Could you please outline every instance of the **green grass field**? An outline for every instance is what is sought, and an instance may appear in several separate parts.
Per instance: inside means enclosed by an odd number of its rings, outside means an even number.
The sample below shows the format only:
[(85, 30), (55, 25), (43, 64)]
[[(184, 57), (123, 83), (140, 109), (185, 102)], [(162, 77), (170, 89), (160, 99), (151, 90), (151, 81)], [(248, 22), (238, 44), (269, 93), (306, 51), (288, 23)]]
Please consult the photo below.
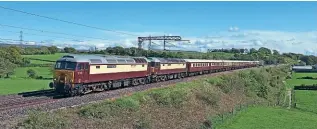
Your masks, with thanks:
[(316, 129), (317, 125), (317, 114), (313, 113), (305, 112), (299, 110), (291, 109), (293, 110), (288, 110), (283, 108), (263, 107), (256, 107), (252, 108), (249, 108), (245, 111), (241, 112), (236, 116), (222, 124), (216, 129)]
[[(28, 78), (27, 71), (28, 69), (32, 69), (35, 70), (38, 76), (42, 76), (44, 78), (52, 78), (52, 74), (50, 72), (49, 67), (20, 67), (15, 69), (15, 71), (13, 75), (11, 75), (9, 79), (1, 79), (0, 82), (0, 95), (11, 94), (19, 93), (23, 92), (39, 90), (44, 89), (49, 89), (48, 84), (53, 80), (42, 80), (32, 79)], [(40, 59), (50, 60), (54, 61), (61, 57), (62, 56), (66, 54), (64, 53), (56, 53), (58, 54), (50, 55), (23, 55), (24, 57), (28, 57)], [(41, 64), (50, 63), (48, 62), (35, 60), (31, 60), (31, 63)]]
[(296, 108), (300, 110), (305, 111), (316, 113), (317, 113), (317, 91), (295, 91), (295, 96)]
[[(55, 53), (57, 54), (45, 55), (23, 55), (23, 57), (25, 57), (39, 59), (54, 61), (55, 61), (61, 57), (67, 54), (68, 53)], [(36, 60), (31, 60), (31, 63), (36, 64), (52, 63), (53, 62), (48, 62)]]
[(9, 77), (11, 78), (7, 79), (1, 79), (0, 82), (0, 95), (11, 94), (25, 92), (29, 91), (33, 91), (43, 89), (47, 89), (49, 88), (48, 85), (52, 80), (42, 80), (32, 79), (28, 78), (27, 72), (26, 71), (31, 68), (32, 69), (36, 71), (38, 76), (41, 76), (45, 78), (52, 78), (52, 76), (48, 68), (46, 67), (21, 67), (16, 69), (14, 74)]
[(20, 67), (15, 69), (15, 73), (10, 77), (13, 78), (28, 78), (27, 71), (28, 69), (32, 69), (35, 70), (38, 76), (42, 76), (44, 78), (51, 78), (52, 76), (48, 67)]
[(317, 78), (317, 73), (293, 73), (292, 78), (293, 79), (288, 79), (286, 80), (288, 87), (289, 88), (293, 88), (294, 86), (298, 86), (302, 84), (317, 84), (317, 80), (307, 79), (297, 79), (299, 78), (309, 76), (307, 77), (312, 77)]
[[(295, 96), (296, 108), (300, 109), (299, 110), (311, 112), (317, 113), (317, 91), (295, 91)], [(293, 88), (293, 86), (304, 84), (317, 84), (317, 80), (307, 79), (297, 79), (301, 77), (307, 77), (305, 76), (317, 78), (317, 73), (293, 73), (292, 78), (293, 79), (289, 79), (286, 81), (289, 87), (292, 88)]]
[[(317, 121), (317, 91), (295, 91), (295, 96), (296, 108), (292, 108), (291, 110), (284, 108), (262, 107), (250, 108), (243, 112), (241, 112), (232, 118), (226, 121), (222, 124), (218, 126), (221, 129), (315, 129), (317, 126), (316, 119)], [(298, 78), (309, 76), (307, 77), (312, 77), (317, 78), (317, 73), (292, 73), (292, 79), (287, 79), (286, 82), (288, 88), (293, 88), (294, 86), (298, 86), (302, 84), (317, 84), (317, 80), (307, 79), (300, 79)]]
[(48, 85), (51, 80), (44, 80), (26, 79), (0, 79), (0, 95), (12, 94), (24, 92), (31, 91), (39, 90), (44, 89), (48, 89), (49, 87)]

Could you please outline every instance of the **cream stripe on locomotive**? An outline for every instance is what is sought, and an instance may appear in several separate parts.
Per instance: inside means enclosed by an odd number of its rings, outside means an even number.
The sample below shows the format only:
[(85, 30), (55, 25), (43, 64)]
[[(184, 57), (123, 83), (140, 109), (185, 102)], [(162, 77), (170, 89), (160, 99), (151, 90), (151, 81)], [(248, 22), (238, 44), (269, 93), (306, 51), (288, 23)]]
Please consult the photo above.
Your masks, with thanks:
[(147, 65), (145, 64), (121, 64), (119, 65), (91, 65), (90, 68), (90, 74), (99, 74), (112, 73), (129, 72), (143, 71), (147, 71)]
[(161, 64), (161, 70), (170, 69), (175, 69), (186, 68), (186, 64), (185, 63), (183, 64)]

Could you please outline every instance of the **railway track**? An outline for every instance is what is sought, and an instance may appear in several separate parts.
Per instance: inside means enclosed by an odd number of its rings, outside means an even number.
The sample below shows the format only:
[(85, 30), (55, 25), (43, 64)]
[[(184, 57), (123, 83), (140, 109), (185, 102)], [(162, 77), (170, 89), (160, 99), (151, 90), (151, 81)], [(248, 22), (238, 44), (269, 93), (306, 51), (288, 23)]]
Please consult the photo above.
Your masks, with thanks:
[(50, 89), (49, 90), (45, 90), (37, 91), (26, 92), (20, 93), (16, 95), (12, 95), (0, 96), (0, 112), (8, 110), (13, 110), (17, 108), (21, 108), (30, 106), (39, 105), (39, 104), (48, 102), (57, 101), (52, 98), (55, 95), (54, 90)]
[(37, 98), (39, 99), (22, 100), (16, 100), (16, 99), (7, 103), (1, 104), (0, 109), (0, 113), (1, 111), (12, 110), (18, 108), (24, 107), (33, 106), (39, 105), (45, 103), (57, 101), (56, 99), (42, 98)]

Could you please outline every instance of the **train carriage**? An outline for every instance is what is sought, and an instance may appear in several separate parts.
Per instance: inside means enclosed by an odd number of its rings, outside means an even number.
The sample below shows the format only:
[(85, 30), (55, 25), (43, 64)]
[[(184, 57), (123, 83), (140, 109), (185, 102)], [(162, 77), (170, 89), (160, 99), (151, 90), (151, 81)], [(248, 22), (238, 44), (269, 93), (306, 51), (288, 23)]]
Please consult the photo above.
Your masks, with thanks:
[(187, 64), (187, 71), (190, 76), (200, 74), (213, 72), (220, 71), (222, 68), (222, 64), (223, 64), (222, 60), (211, 60), (195, 59), (185, 59), (185, 60)]

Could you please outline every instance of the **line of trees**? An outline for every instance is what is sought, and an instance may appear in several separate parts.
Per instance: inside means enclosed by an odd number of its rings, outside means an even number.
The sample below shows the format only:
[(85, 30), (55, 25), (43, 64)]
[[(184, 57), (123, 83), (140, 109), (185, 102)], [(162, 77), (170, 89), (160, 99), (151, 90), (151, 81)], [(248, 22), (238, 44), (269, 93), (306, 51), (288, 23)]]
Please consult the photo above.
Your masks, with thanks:
[(139, 49), (135, 47), (128, 48), (124, 48), (119, 46), (115, 47), (109, 47), (105, 50), (89, 51), (78, 51), (71, 47), (66, 47), (63, 49), (59, 49), (55, 46), (51, 46), (47, 47), (46, 46), (38, 47), (29, 47), (7, 46), (0, 46), (0, 77), (7, 76), (13, 73), (15, 68), (21, 66), (33, 66), (28, 58), (23, 58), (22, 55), (27, 55), (42, 54), (44, 55), (49, 54), (53, 54), (61, 52), (69, 53), (86, 54), (102, 54), (111, 55), (134, 56), (159, 57), (172, 58), (177, 58), (200, 59), (215, 59), (238, 60), (263, 60), (266, 64), (287, 63), (292, 63), (312, 65), (317, 64), (317, 56), (299, 54), (293, 53), (282, 53), (282, 54), (275, 50), (271, 50), (267, 48), (263, 47), (259, 48), (258, 50), (254, 48), (249, 49), (226, 49), (228, 50), (216, 49), (210, 50), (206, 53), (196, 52), (187, 52), (177, 51), (179, 52), (171, 51), (155, 51), (149, 50)]

